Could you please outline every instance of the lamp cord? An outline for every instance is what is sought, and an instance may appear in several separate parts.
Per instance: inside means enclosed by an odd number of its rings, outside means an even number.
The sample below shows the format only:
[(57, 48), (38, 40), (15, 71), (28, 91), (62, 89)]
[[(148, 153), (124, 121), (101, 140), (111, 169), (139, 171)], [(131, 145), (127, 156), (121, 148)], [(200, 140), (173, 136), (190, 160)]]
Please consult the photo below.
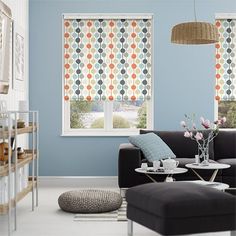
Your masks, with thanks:
[(196, 0), (194, 0), (194, 14), (195, 22), (197, 22), (196, 9)]

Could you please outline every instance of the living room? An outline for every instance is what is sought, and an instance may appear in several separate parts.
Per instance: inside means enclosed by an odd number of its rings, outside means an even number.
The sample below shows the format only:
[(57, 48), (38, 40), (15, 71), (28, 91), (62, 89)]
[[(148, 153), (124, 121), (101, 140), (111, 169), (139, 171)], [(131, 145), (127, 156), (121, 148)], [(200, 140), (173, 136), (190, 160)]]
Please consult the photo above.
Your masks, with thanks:
[[(235, 0), (146, 0), (129, 1), (93, 0), (1, 0), (1, 26), (0, 95), (1, 129), (0, 160), (0, 235), (40, 235), (44, 236), (57, 235), (94, 235), (113, 236), (132, 234), (131, 229), (133, 224), (133, 235), (167, 235), (184, 234), (227, 235), (236, 230), (235, 225), (226, 224), (224, 218), (210, 219), (208, 227), (193, 227), (187, 231), (180, 231), (182, 223), (177, 219), (171, 227), (180, 222), (178, 230), (173, 232), (159, 230), (159, 225), (153, 227), (134, 217), (139, 215), (138, 209), (128, 209), (132, 202), (143, 201), (152, 209), (152, 199), (142, 198), (147, 183), (166, 185), (159, 188), (146, 190), (159, 202), (160, 190), (166, 187), (169, 194), (182, 192), (175, 189), (184, 187), (183, 193), (192, 195), (192, 203), (196, 202), (192, 193), (204, 191), (203, 187), (212, 195), (216, 189), (210, 186), (197, 186), (192, 192), (192, 185), (185, 191), (186, 186), (180, 185), (186, 181), (201, 181), (208, 184), (219, 183), (216, 195), (231, 204), (235, 195), (236, 179), (236, 84), (235, 80), (236, 4)], [(87, 212), (80, 209), (67, 210), (67, 207), (81, 208), (90, 198), (104, 201), (104, 194), (108, 194), (119, 214), (128, 213), (120, 220), (105, 210), (99, 215), (96, 211), (97, 201), (87, 205)], [(211, 159), (206, 165), (190, 165), (199, 162), (205, 151), (205, 157)], [(153, 158), (149, 146), (153, 141), (155, 145)], [(232, 216), (227, 222), (235, 221), (235, 212), (229, 212)], [(199, 196), (198, 210), (201, 205), (211, 206), (211, 204), (202, 203)], [(167, 171), (170, 165), (175, 165), (174, 170)], [(211, 160), (218, 164), (213, 169)], [(25, 180), (21, 183), (15, 184), (20, 178)], [(196, 217), (195, 226), (201, 225)], [(185, 28), (178, 24), (189, 23)], [(166, 202), (168, 207), (175, 203)], [(73, 199), (79, 204), (73, 206)], [(103, 208), (111, 203), (103, 203)], [(155, 158), (158, 151), (161, 157)], [(182, 198), (180, 194), (173, 199)], [(188, 214), (184, 219), (191, 219)], [(13, 198), (18, 194), (20, 199)], [(29, 189), (28, 180), (32, 184)], [(23, 189), (26, 184), (27, 193)]]

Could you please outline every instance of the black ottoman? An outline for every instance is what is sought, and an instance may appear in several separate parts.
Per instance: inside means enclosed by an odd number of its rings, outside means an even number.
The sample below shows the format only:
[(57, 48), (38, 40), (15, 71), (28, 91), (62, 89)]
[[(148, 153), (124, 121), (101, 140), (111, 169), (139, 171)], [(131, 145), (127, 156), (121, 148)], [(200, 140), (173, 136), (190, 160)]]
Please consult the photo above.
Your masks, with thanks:
[(236, 197), (228, 193), (222, 192), (213, 188), (192, 183), (180, 182), (175, 182), (171, 183), (153, 183), (141, 185), (128, 189), (126, 194), (127, 206), (128, 230), (129, 235), (133, 235), (133, 228), (132, 223), (133, 221), (138, 223), (163, 235), (176, 235), (223, 231), (232, 231), (232, 235), (235, 235), (236, 225)]

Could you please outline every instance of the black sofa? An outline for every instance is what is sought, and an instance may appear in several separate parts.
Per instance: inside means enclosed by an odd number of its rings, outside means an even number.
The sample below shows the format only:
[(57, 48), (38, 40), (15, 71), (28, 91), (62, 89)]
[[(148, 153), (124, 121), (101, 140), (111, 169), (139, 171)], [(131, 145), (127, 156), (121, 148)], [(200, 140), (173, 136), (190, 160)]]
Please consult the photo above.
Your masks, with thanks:
[[(219, 171), (215, 180), (221, 182), (229, 184), (231, 189), (236, 187), (236, 130), (220, 130), (219, 135), (210, 143), (209, 152), (210, 158), (212, 162), (217, 162), (231, 165), (229, 169), (224, 169)], [(149, 178), (143, 174), (135, 172), (135, 168), (140, 167), (142, 162), (146, 161), (142, 151), (138, 148), (129, 143), (121, 144), (119, 148), (118, 167), (118, 184), (120, 188), (128, 188), (145, 183), (152, 182)], [(194, 162), (194, 159), (198, 149), (197, 145), (195, 141), (184, 137), (184, 131), (162, 131), (140, 130), (140, 134), (144, 134), (149, 132), (153, 132), (163, 139), (163, 140), (172, 150), (176, 156), (176, 160), (180, 161), (179, 167), (185, 167), (185, 164)], [(199, 178), (190, 170), (183, 174), (174, 175), (175, 180), (196, 180)], [(198, 172), (205, 180), (209, 180), (213, 172), (214, 171), (210, 171), (203, 170)], [(158, 181), (163, 181), (165, 176), (156, 175), (154, 177)]]

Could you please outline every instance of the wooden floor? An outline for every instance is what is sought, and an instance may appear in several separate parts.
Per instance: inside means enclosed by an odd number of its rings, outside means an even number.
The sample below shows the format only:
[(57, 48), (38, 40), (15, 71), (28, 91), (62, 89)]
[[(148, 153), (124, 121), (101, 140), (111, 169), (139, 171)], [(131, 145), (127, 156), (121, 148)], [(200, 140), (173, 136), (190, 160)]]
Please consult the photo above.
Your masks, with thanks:
[[(50, 188), (46, 187), (40, 189), (39, 194), (40, 204), (39, 208), (32, 212), (30, 202), (31, 204), (31, 193), (19, 203), (18, 208), (18, 230), (14, 232), (12, 236), (127, 236), (127, 222), (73, 222), (74, 214), (66, 213), (59, 210), (57, 202), (58, 196), (63, 192), (72, 189), (60, 188)], [(158, 234), (146, 228), (136, 224), (134, 224), (134, 236), (158, 236)], [(0, 216), (0, 235), (5, 236), (7, 231), (7, 216)], [(223, 233), (198, 234), (204, 236), (230, 236), (229, 232)]]

